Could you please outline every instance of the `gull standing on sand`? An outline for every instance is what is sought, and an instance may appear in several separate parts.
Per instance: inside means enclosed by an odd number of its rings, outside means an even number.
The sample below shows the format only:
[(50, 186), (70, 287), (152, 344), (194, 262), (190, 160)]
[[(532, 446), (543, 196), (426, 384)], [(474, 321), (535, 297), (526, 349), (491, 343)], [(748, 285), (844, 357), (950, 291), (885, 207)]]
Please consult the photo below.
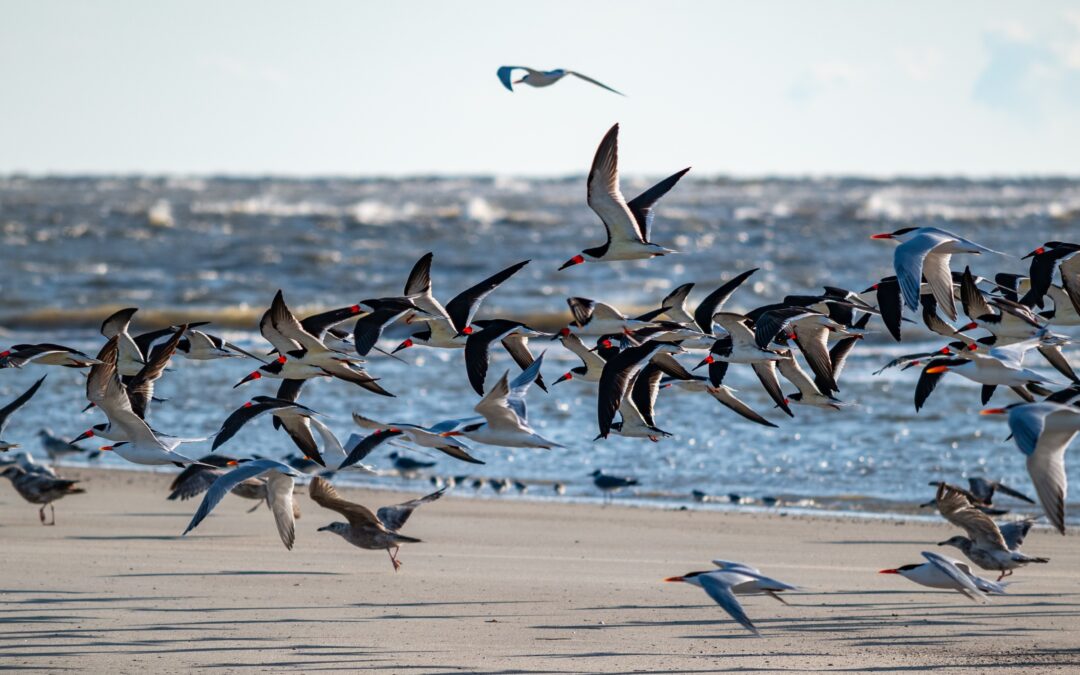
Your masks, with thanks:
[[(11, 415), (25, 404), (35, 395), (47, 376), (43, 376), (23, 393), (0, 410), (0, 439), (2, 439), (3, 434)], [(14, 448), (20, 447), (20, 444), (0, 440), (0, 452), (4, 452)]]
[[(55, 510), (53, 502), (67, 495), (85, 493), (83, 489), (76, 487), (78, 480), (65, 480), (43, 473), (31, 473), (19, 466), (8, 466), (0, 474), (10, 480), (13, 486), (20, 496), (28, 502), (41, 505), (39, 512), (40, 522), (44, 525), (55, 525)], [(45, 506), (50, 508), (52, 518), (50, 522), (45, 522)]]
[(587, 200), (590, 207), (601, 219), (606, 229), (607, 241), (599, 246), (585, 249), (560, 266), (560, 270), (586, 262), (605, 262), (647, 259), (676, 252), (651, 242), (649, 238), (655, 203), (673, 187), (689, 169), (689, 167), (663, 180), (628, 203), (621, 193), (618, 168), (618, 141), (619, 125), (615, 124), (607, 133), (598, 147), (587, 181)]
[(321, 506), (345, 516), (348, 522), (334, 522), (317, 530), (336, 533), (352, 545), (369, 550), (386, 549), (396, 572), (402, 563), (396, 558), (401, 543), (421, 543), (419, 539), (402, 535), (397, 532), (406, 522), (418, 506), (437, 500), (445, 493), (446, 488), (417, 499), (393, 506), (386, 506), (373, 513), (366, 507), (341, 498), (331, 484), (321, 477), (315, 477), (309, 487), (309, 494), (314, 501)]
[(635, 478), (618, 476), (606, 474), (600, 469), (596, 469), (590, 475), (593, 479), (594, 485), (601, 490), (605, 503), (613, 498), (611, 494), (622, 489), (621, 488), (639, 485), (639, 481)]
[[(571, 75), (621, 96), (626, 95), (596, 80), (575, 71), (564, 69), (555, 69), (547, 71), (543, 71), (524, 66), (501, 66), (497, 71), (498, 78), (507, 89), (512, 92), (514, 84), (525, 84), (538, 88), (546, 87), (556, 83), (566, 76)], [(515, 70), (523, 70), (527, 73), (518, 80), (512, 80)]]

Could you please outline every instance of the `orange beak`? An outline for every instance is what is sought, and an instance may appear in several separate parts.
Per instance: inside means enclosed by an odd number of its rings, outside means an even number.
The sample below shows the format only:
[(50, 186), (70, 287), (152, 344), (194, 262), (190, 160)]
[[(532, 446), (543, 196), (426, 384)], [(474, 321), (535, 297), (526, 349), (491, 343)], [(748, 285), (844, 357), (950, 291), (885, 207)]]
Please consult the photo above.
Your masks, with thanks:
[(985, 409), (980, 411), (980, 415), (997, 415), (1006, 414), (1007, 410), (1003, 408), (994, 408), (990, 409)]
[(926, 368), (926, 373), (931, 374), (935, 374), (942, 373), (948, 371), (948, 366), (941, 365), (937, 366), (933, 366), (927, 369)]
[(894, 237), (889, 233), (880, 233), (871, 235), (871, 239), (890, 239)]
[(449, 437), (460, 436), (463, 434), (458, 431), (450, 431), (446, 432), (443, 432), (439, 434), (442, 437)]
[(662, 580), (665, 582), (680, 582), (684, 581), (684, 577), (682, 576), (672, 576), (674, 577), (669, 577)]
[(109, 451), (113, 450), (114, 446), (112, 445), (105, 445), (107, 446), (102, 446), (98, 449), (101, 451)]
[(895, 569), (883, 569), (885, 570), (881, 570), (877, 573), (882, 574), (899, 574), (899, 570)]
[(235, 466), (239, 465), (239, 462), (235, 460), (231, 460), (226, 463), (227, 466)]

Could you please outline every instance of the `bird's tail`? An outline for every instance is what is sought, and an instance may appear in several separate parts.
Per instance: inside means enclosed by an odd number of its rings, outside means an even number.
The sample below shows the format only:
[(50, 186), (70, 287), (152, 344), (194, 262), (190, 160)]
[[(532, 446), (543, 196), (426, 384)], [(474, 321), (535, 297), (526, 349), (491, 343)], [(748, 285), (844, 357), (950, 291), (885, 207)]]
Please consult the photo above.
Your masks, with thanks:
[(395, 543), (422, 543), (421, 539), (406, 536), (395, 533)]

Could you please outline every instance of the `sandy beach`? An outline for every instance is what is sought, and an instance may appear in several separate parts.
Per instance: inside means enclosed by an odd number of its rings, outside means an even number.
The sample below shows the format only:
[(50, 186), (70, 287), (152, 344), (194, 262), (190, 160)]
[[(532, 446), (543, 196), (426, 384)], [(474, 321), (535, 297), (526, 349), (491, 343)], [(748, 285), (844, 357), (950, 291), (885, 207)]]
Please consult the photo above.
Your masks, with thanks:
[[(318, 528), (334, 519), (303, 494), (295, 551), (284, 550), (266, 509), (246, 515), (250, 503), (229, 497), (193, 535), (179, 537), (197, 504), (165, 501), (166, 476), (134, 472), (66, 471), (83, 480), (89, 493), (58, 501), (58, 526), (41, 527), (36, 512), (5, 484), (0, 490), (4, 577), (0, 594), (0, 668), (126, 672), (210, 668), (239, 673), (263, 670), (516, 673), (637, 672), (910, 672), (934, 667), (941, 672), (1067, 672), (1080, 668), (1078, 540), (1041, 529), (1031, 533), (1025, 549), (1052, 558), (1052, 564), (1020, 570), (1008, 595), (979, 607), (955, 593), (933, 592), (877, 570), (920, 560), (919, 553), (953, 533), (947, 525), (774, 514), (737, 514), (456, 498), (452, 495), (417, 512), (403, 531), (426, 542), (402, 549), (403, 569), (395, 575), (385, 553), (358, 550)], [(765, 597), (744, 598), (744, 606), (763, 633), (759, 640), (738, 627), (696, 587), (661, 583), (663, 577), (706, 568), (713, 557), (741, 560), (806, 589), (781, 604)], [(343, 489), (343, 496), (373, 506), (392, 503), (404, 495)]]

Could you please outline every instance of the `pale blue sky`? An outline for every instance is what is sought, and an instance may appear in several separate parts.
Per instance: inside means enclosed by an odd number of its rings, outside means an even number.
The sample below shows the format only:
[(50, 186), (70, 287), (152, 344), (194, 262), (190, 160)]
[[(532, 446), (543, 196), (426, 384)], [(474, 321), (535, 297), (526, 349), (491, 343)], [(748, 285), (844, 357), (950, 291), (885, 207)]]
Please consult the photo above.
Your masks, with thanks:
[[(139, 2), (4, 1), (0, 3), (0, 172), (131, 172), (323, 174), (363, 175), (429, 173), (561, 174), (585, 172), (599, 138), (614, 121), (621, 122), (624, 171), (659, 175), (692, 164), (696, 174), (1080, 174), (1080, 2), (584, 2)], [(625, 99), (578, 81), (508, 93), (494, 75), (499, 64), (575, 68), (629, 94)]]

